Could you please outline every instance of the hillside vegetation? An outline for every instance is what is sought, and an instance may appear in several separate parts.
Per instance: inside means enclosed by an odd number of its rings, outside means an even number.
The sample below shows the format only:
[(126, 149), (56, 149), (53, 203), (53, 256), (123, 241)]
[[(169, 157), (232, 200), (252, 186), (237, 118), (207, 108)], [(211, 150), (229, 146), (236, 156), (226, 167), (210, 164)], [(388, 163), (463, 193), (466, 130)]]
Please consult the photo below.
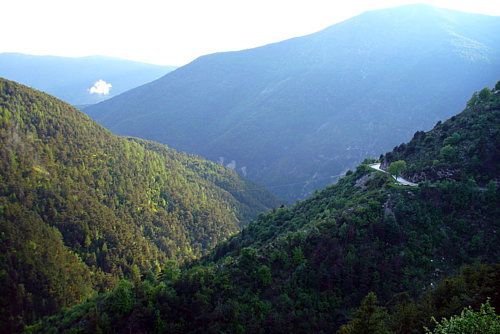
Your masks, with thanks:
[(159, 144), (139, 139), (117, 137), (71, 106), (50, 96), (7, 80), (0, 80), (0, 332), (7, 332), (26, 321), (32, 321), (39, 316), (54, 313), (62, 308), (84, 300), (94, 292), (110, 290), (122, 277), (138, 281), (142, 272), (159, 272), (168, 259), (181, 261), (198, 257), (229, 236), (234, 234), (259, 213), (278, 205), (277, 200), (260, 186), (240, 178), (234, 171), (196, 156), (181, 153)]
[[(469, 305), (476, 309), (488, 299), (497, 310), (500, 305), (498, 282), (499, 275), (498, 220), (500, 213), (500, 197), (497, 179), (499, 172), (496, 137), (500, 126), (499, 109), (500, 91), (487, 89), (487, 98), (481, 98), (448, 122), (450, 130), (443, 139), (459, 133), (462, 138), (472, 138), (469, 132), (477, 130), (475, 141), (495, 143), (491, 145), (467, 145), (467, 154), (462, 157), (462, 166), (473, 166), (469, 158), (478, 155), (495, 158), (491, 168), (472, 170), (464, 174), (489, 185), (484, 188), (466, 178), (433, 178), (432, 173), (417, 187), (406, 187), (395, 184), (389, 175), (369, 168), (376, 159), (367, 159), (338, 182), (289, 208), (280, 208), (261, 215), (240, 233), (223, 243), (203, 259), (181, 269), (171, 262), (157, 275), (150, 274), (141, 282), (122, 281), (115, 290), (49, 318), (29, 328), (28, 332), (61, 332), (67, 330), (78, 333), (102, 332), (117, 333), (140, 332), (163, 333), (333, 333), (424, 333), (424, 325), (433, 329), (432, 315), (438, 320), (456, 314)], [(430, 160), (440, 160), (442, 149), (451, 143), (444, 139), (442, 144), (424, 155)], [(441, 131), (441, 123), (424, 136), (431, 138)], [(450, 122), (463, 122), (468, 126), (451, 126)], [(417, 144), (412, 154), (424, 154)], [(384, 156), (396, 156), (398, 152), (393, 151)], [(490, 131), (482, 131), (484, 121)]]
[(403, 160), (407, 162), (407, 167), (404, 173), (406, 177), (416, 182), (429, 180), (453, 180), (474, 182), (484, 187), (490, 181), (498, 183), (499, 179), (500, 135), (500, 130), (498, 126), (498, 121), (500, 117), (500, 105), (497, 92), (500, 88), (500, 82), (492, 92), (488, 87), (475, 93), (467, 103), (467, 108), (462, 113), (436, 125), (433, 130), (428, 132), (418, 131), (410, 142), (399, 145), (391, 152), (381, 156), (382, 166), (387, 166), (398, 160)]

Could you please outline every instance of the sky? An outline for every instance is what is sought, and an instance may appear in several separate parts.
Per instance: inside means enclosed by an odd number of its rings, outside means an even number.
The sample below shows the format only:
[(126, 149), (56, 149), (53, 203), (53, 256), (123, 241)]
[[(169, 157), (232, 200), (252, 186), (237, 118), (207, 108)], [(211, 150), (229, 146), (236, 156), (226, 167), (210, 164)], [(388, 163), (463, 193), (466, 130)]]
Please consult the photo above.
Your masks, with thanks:
[[(246, 49), (316, 32), (368, 10), (391, 7), (416, 2), (403, 0), (359, 0), (353, 1), (323, 0), (38, 0), (0, 0), (2, 35), (0, 45), (0, 52), (16, 52), (39, 55), (51, 55), (77, 57), (93, 55), (102, 55), (122, 58), (162, 65), (183, 65), (202, 55), (218, 52)], [(498, 16), (500, 12), (500, 0), (425, 0), (417, 2), (431, 4), (439, 7)]]

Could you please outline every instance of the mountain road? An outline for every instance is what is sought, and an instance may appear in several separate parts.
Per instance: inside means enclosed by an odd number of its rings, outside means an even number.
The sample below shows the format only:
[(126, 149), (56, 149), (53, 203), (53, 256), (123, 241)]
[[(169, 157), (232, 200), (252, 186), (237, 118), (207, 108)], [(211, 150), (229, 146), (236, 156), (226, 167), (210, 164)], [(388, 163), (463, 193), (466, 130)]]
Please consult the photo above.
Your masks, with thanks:
[[(397, 178), (391, 175), (396, 181), (398, 184), (406, 186), (418, 186), (418, 184), (411, 182), (401, 177), (397, 177)], [(373, 164), (370, 164), (369, 167), (378, 171), (380, 171), (384, 173), (388, 173), (388, 172), (380, 168), (381, 163), (377, 163)]]

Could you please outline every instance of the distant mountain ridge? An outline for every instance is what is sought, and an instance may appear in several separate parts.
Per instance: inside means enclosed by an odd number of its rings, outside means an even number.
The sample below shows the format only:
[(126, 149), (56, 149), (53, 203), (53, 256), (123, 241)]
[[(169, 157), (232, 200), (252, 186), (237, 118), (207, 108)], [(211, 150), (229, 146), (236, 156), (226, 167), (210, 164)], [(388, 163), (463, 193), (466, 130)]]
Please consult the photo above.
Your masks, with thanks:
[[(17, 53), (0, 53), (0, 76), (29, 86), (55, 96), (74, 105), (85, 105), (97, 103), (156, 79), (175, 69), (175, 66), (162, 66), (103, 56), (73, 57), (39, 56)], [(103, 80), (107, 84), (111, 84), (108, 94), (90, 93), (89, 89), (99, 80)]]
[(252, 49), (204, 56), (155, 81), (87, 109), (89, 115), (116, 133), (151, 139), (231, 166), (251, 179), (272, 187), (277, 195), (292, 201), (326, 185), (367, 156), (374, 156), (409, 138), (417, 130), (429, 128), (439, 120), (449, 117), (462, 106), (460, 99), (496, 80), (500, 73), (500, 18), (441, 9), (426, 5), (410, 5), (368, 12), (314, 34)]

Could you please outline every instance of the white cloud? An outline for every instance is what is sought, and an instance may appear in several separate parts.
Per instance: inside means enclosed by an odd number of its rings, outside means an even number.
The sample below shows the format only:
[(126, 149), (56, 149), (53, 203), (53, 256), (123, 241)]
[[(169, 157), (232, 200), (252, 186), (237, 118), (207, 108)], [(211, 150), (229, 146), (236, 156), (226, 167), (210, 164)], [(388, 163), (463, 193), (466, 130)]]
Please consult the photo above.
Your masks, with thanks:
[(112, 88), (112, 84), (108, 83), (105, 81), (101, 79), (97, 81), (96, 81), (92, 87), (88, 89), (89, 93), (91, 94), (108, 95), (111, 88)]

